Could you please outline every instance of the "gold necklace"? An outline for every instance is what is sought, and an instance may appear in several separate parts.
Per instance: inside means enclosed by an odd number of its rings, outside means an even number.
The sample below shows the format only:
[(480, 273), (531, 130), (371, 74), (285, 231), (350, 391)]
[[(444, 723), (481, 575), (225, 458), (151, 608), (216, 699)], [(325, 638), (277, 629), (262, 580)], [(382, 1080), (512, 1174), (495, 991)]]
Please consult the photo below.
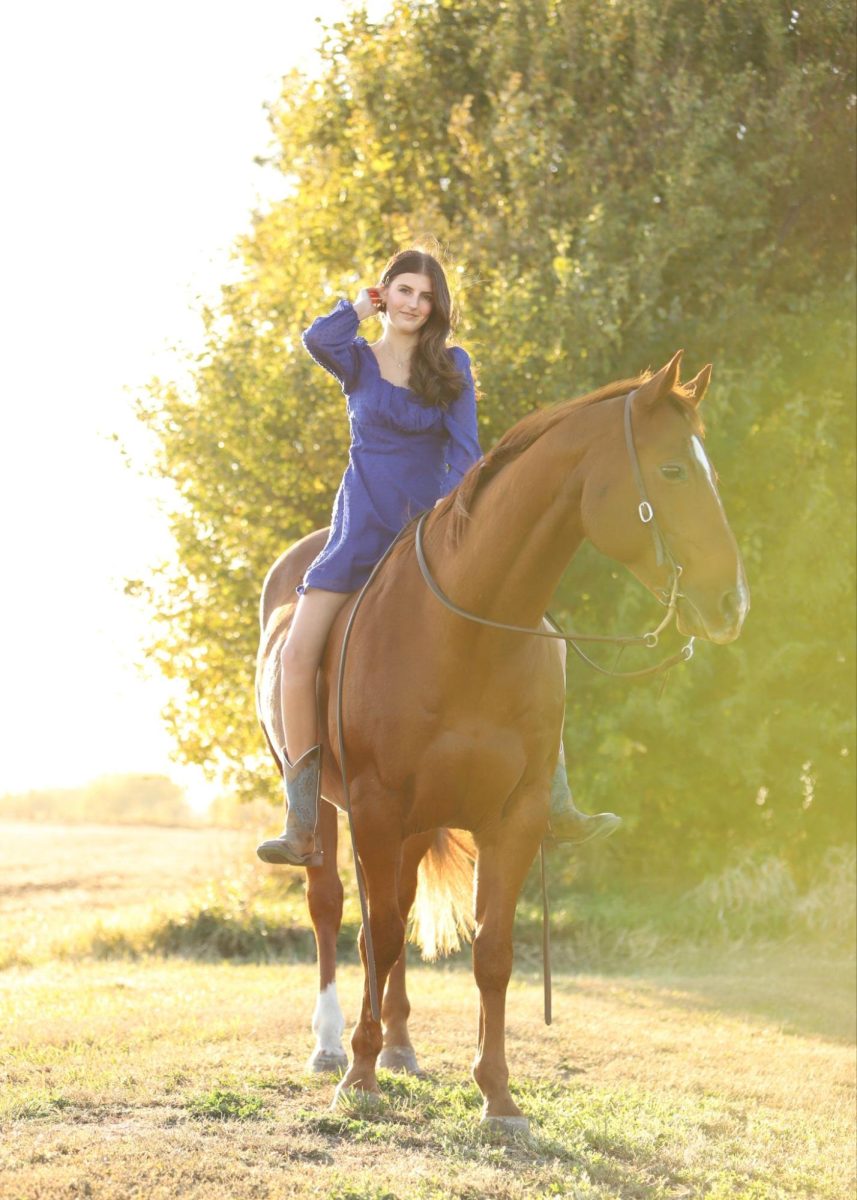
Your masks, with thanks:
[(385, 344), (384, 346), (385, 350), (395, 366), (401, 370), (409, 370), (410, 360), (401, 361), (395, 357), (390, 347)]

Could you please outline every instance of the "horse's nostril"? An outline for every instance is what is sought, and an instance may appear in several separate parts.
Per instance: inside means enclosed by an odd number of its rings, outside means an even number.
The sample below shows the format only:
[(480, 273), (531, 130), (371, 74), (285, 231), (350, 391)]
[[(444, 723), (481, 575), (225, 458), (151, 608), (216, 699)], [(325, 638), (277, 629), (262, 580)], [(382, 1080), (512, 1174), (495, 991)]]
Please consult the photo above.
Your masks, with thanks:
[(724, 616), (732, 622), (736, 619), (740, 610), (740, 597), (737, 589), (732, 589), (723, 594), (721, 601), (721, 610)]

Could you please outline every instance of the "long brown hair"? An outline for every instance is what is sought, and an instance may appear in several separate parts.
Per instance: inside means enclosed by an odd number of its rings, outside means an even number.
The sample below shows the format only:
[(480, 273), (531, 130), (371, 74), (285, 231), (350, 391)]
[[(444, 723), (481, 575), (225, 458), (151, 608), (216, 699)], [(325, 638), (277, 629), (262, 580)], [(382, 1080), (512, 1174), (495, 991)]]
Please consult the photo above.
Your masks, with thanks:
[(386, 286), (398, 275), (407, 273), (424, 274), (432, 281), (432, 308), (430, 316), (420, 331), (418, 343), (411, 360), (408, 384), (424, 405), (448, 408), (459, 395), (465, 383), (462, 373), (457, 369), (447, 344), (452, 328), (453, 318), (452, 303), (448, 284), (441, 264), (433, 255), (418, 249), (407, 249), (394, 254), (383, 269), (380, 282)]

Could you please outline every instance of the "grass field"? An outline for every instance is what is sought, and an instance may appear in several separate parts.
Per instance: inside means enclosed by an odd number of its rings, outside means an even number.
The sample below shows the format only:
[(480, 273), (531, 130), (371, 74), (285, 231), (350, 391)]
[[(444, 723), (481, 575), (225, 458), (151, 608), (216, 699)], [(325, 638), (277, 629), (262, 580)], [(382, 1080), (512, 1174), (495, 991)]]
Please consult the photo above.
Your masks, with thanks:
[[(505, 1145), (481, 1133), (479, 1095), (468, 1076), (475, 1043), (475, 988), (466, 961), (415, 967), (411, 974), (412, 1034), (428, 1080), (381, 1074), (386, 1100), (378, 1111), (329, 1108), (333, 1081), (305, 1074), (316, 973), (307, 961), (244, 963), (142, 953), (171, 912), (175, 929), (207, 894), (211, 919), (230, 893), (270, 903), (271, 878), (252, 862), (253, 832), (5, 825), (0, 830), (0, 883), (6, 968), (1, 974), (0, 1198), (104, 1197), (323, 1197), (350, 1200), (553, 1196), (589, 1200), (711, 1197), (715, 1200), (843, 1200), (854, 1195), (854, 963), (846, 951), (803, 944), (732, 946), (706, 962), (698, 956), (603, 974), (561, 971), (555, 981), (553, 1026), (541, 1022), (541, 982), (526, 953), (509, 989), (508, 1054), (518, 1102), (532, 1119), (532, 1139)], [(340, 992), (349, 1022), (353, 1021), (362, 983), (351, 961), (341, 969)], [(279, 910), (302, 920), (299, 881), (278, 893)], [(286, 955), (305, 960), (306, 941), (284, 941)]]

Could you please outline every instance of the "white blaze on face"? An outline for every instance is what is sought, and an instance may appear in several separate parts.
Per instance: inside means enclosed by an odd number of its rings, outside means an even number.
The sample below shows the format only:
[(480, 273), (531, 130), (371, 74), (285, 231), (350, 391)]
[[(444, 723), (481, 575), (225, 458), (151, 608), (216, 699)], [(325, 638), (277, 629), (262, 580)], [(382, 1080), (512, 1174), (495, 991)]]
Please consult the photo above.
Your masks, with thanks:
[[(700, 439), (696, 434), (690, 438), (693, 455), (702, 469), (720, 508), (723, 513), (723, 506), (716, 485), (713, 469)], [(746, 614), (749, 608), (749, 592), (743, 570), (743, 566), (739, 557), (738, 577), (736, 583), (736, 591), (738, 599), (738, 607), (742, 614)]]
[(723, 508), (717, 488), (714, 476), (714, 471), (708, 458), (701, 440), (695, 433), (690, 440), (691, 447), (693, 455), (703, 472), (708, 482), (712, 492), (722, 512)]
[(317, 1040), (316, 1050), (334, 1054), (343, 1054), (342, 1037), (345, 1026), (345, 1020), (339, 1005), (335, 983), (331, 983), (319, 993), (312, 1021), (312, 1028)]
[(713, 491), (717, 492), (713, 470), (702, 443), (699, 437), (695, 434), (690, 438), (692, 451), (694, 456), (701, 467)]

